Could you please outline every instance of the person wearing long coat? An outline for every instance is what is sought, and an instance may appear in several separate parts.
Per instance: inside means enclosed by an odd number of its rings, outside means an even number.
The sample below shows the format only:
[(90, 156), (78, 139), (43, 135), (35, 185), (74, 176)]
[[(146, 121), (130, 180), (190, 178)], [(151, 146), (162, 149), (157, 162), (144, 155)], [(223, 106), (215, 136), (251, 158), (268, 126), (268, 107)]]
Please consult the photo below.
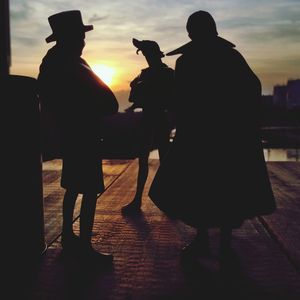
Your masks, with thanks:
[(187, 30), (192, 41), (169, 53), (169, 55), (182, 54), (176, 61), (175, 76), (177, 90), (176, 115), (176, 136), (169, 152), (160, 166), (150, 188), (149, 195), (153, 202), (170, 217), (181, 221), (198, 229), (196, 239), (187, 247), (183, 248), (183, 253), (191, 254), (208, 253), (208, 228), (221, 228), (221, 253), (232, 253), (230, 245), (232, 229), (240, 227), (244, 220), (271, 213), (275, 210), (276, 205), (265, 162), (260, 135), (260, 115), (261, 83), (242, 56), (235, 48), (234, 44), (218, 36), (215, 21), (209, 13), (199, 10), (190, 16), (187, 23)]

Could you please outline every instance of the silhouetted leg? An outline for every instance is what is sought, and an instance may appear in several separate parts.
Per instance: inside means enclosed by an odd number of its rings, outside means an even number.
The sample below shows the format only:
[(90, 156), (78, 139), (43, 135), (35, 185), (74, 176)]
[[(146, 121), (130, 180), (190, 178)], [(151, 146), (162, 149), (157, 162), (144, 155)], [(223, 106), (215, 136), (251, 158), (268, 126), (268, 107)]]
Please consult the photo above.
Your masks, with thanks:
[(169, 143), (164, 142), (158, 149), (160, 163), (161, 163), (165, 156), (169, 148)]
[(208, 247), (209, 242), (209, 238), (208, 231), (206, 228), (201, 228), (203, 229), (198, 228), (196, 236), (196, 241), (201, 245), (205, 247)]
[(221, 226), (220, 239), (220, 251), (225, 254), (231, 252), (232, 248), (231, 250), (232, 231), (232, 228), (229, 226), (223, 226), (222, 228)]
[(97, 199), (97, 193), (87, 193), (83, 195), (80, 213), (80, 236), (82, 244), (82, 253), (85, 258), (96, 260), (101, 263), (106, 264), (106, 263), (110, 264), (114, 258), (111, 254), (103, 253), (98, 252), (93, 249), (91, 241), (93, 225), (94, 225), (94, 221)]
[(158, 146), (158, 150), (160, 162), (161, 163), (167, 153), (170, 146), (170, 132), (166, 131), (164, 132), (159, 134)]
[(77, 197), (78, 197), (78, 193), (73, 191), (67, 190), (66, 190), (63, 201), (63, 215), (62, 236), (62, 246), (65, 250), (67, 248), (71, 249), (77, 246), (74, 244), (78, 243), (79, 239), (74, 233), (73, 228), (73, 217), (74, 209)]
[(144, 188), (148, 175), (149, 168), (148, 165), (148, 160), (149, 154), (147, 154), (145, 155), (140, 157), (139, 160), (139, 169), (137, 181), (137, 187), (135, 196), (134, 200), (137, 204), (141, 205), (143, 190), (144, 192)]
[(135, 213), (140, 211), (140, 210), (144, 188), (148, 175), (149, 168), (148, 166), (148, 162), (149, 152), (139, 157), (139, 167), (137, 181), (136, 191), (134, 199), (127, 205), (122, 208), (122, 212), (126, 214), (129, 213)]
[(192, 259), (202, 255), (208, 255), (210, 254), (209, 243), (209, 239), (208, 230), (205, 228), (197, 228), (197, 233), (195, 238), (189, 245), (185, 246), (182, 250), (182, 258), (186, 259), (184, 258)]
[(240, 264), (238, 256), (236, 254), (231, 247), (232, 233), (232, 228), (229, 226), (223, 226), (225, 227), (221, 227), (220, 242), (220, 260), (221, 274), (223, 274), (226, 276), (235, 274), (239, 274), (238, 273), (240, 269)]
[(83, 246), (86, 247), (92, 247), (91, 244), (92, 228), (93, 228), (95, 212), (97, 200), (97, 194), (93, 193), (89, 193), (91, 194), (84, 194), (82, 200), (81, 208), (80, 213), (80, 237), (82, 241)]

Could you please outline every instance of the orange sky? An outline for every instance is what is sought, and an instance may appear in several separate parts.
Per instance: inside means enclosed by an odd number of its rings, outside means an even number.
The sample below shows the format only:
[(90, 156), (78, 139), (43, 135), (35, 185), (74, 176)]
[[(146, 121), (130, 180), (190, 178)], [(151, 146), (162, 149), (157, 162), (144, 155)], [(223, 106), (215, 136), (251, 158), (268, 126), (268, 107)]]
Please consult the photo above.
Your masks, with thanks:
[[(281, 1), (277, 0), (212, 0), (208, 1), (186, 0), (122, 0), (91, 0), (87, 1), (77, 0), (68, 1), (64, 0), (10, 0), (11, 22), (12, 58), (11, 73), (36, 77), (41, 59), (52, 44), (46, 44), (45, 39), (51, 32), (47, 19), (50, 15), (64, 10), (77, 9), (81, 10), (84, 23), (94, 25), (94, 30), (86, 33), (86, 47), (82, 55), (92, 67), (100, 64), (113, 74), (112, 81), (109, 85), (116, 94), (122, 110), (130, 104), (127, 102), (129, 83), (146, 65), (144, 57), (135, 53), (135, 49), (131, 42), (133, 38), (155, 40), (160, 44), (162, 51), (167, 52), (174, 49), (188, 41), (188, 37), (185, 28), (186, 20), (191, 13), (200, 9), (209, 11), (215, 19), (217, 24), (219, 35), (233, 42), (246, 59), (249, 64), (261, 80), (264, 94), (272, 94), (274, 84), (285, 84), (289, 78), (300, 78), (300, 0)], [(165, 63), (174, 68), (177, 56), (163, 58)]]

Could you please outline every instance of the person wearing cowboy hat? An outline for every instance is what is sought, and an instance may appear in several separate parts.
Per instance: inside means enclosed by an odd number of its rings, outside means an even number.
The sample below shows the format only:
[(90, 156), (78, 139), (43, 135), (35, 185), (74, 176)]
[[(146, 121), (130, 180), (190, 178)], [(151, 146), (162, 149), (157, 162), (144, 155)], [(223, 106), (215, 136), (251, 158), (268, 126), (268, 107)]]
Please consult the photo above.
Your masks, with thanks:
[(208, 12), (199, 10), (188, 17), (186, 28), (191, 41), (166, 55), (182, 55), (177, 59), (175, 70), (176, 94), (176, 136), (168, 153), (158, 170), (150, 188), (149, 195), (153, 202), (171, 218), (178, 219), (197, 229), (197, 237), (182, 250), (182, 258), (194, 258), (202, 254), (209, 254), (209, 228), (221, 228), (220, 243), (221, 265), (226, 267), (226, 262), (235, 257), (231, 247), (232, 229), (240, 227), (245, 220), (273, 212), (276, 206), (266, 167), (259, 131), (259, 107), (261, 99), (261, 83), (242, 56), (231, 42), (219, 37), (214, 19)]
[[(85, 45), (85, 33), (93, 29), (93, 25), (84, 25), (82, 19), (80, 10), (73, 10), (60, 12), (49, 17), (48, 20), (53, 32), (46, 39), (46, 43), (57, 42), (44, 57), (40, 66), (38, 78), (39, 94), (42, 109), (51, 113), (55, 122), (59, 129), (63, 165), (61, 177), (61, 185), (65, 190), (63, 205), (62, 247), (65, 254), (79, 254), (88, 259), (92, 258), (104, 264), (110, 264), (113, 258), (111, 254), (97, 252), (92, 248), (91, 237), (97, 199), (98, 195), (104, 191), (103, 177), (101, 159), (97, 150), (98, 144), (98, 123), (102, 116), (113, 114), (118, 111), (118, 102), (111, 90), (91, 69), (87, 62), (81, 58), (82, 52)], [(80, 238), (73, 231), (73, 215), (75, 204), (78, 194), (83, 194), (80, 212)]]
[(147, 62), (149, 67), (142, 70), (140, 74), (132, 81), (130, 85), (131, 89), (129, 97), (129, 101), (133, 103), (130, 109), (138, 108), (142, 108), (142, 115), (140, 127), (139, 154), (138, 152), (139, 164), (136, 191), (134, 198), (129, 204), (125, 205), (122, 209), (122, 214), (130, 214), (140, 212), (144, 188), (148, 175), (148, 159), (151, 150), (158, 148), (160, 162), (167, 152), (169, 145), (171, 128), (170, 119), (168, 114), (172, 106), (172, 102), (174, 97), (174, 70), (162, 62), (164, 55), (157, 42), (149, 40), (141, 40), (133, 39), (132, 42), (137, 49), (136, 53), (142, 52)]

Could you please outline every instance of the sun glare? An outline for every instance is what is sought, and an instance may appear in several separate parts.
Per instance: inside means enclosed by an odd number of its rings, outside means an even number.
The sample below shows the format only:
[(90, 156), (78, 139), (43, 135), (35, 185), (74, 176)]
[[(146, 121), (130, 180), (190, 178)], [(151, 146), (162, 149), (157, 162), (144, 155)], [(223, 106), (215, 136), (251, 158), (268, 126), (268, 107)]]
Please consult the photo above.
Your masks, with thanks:
[(113, 82), (113, 78), (116, 71), (115, 70), (115, 69), (106, 65), (100, 64), (95, 64), (97, 65), (93, 65), (92, 68), (93, 70), (102, 81), (108, 85), (111, 85)]

